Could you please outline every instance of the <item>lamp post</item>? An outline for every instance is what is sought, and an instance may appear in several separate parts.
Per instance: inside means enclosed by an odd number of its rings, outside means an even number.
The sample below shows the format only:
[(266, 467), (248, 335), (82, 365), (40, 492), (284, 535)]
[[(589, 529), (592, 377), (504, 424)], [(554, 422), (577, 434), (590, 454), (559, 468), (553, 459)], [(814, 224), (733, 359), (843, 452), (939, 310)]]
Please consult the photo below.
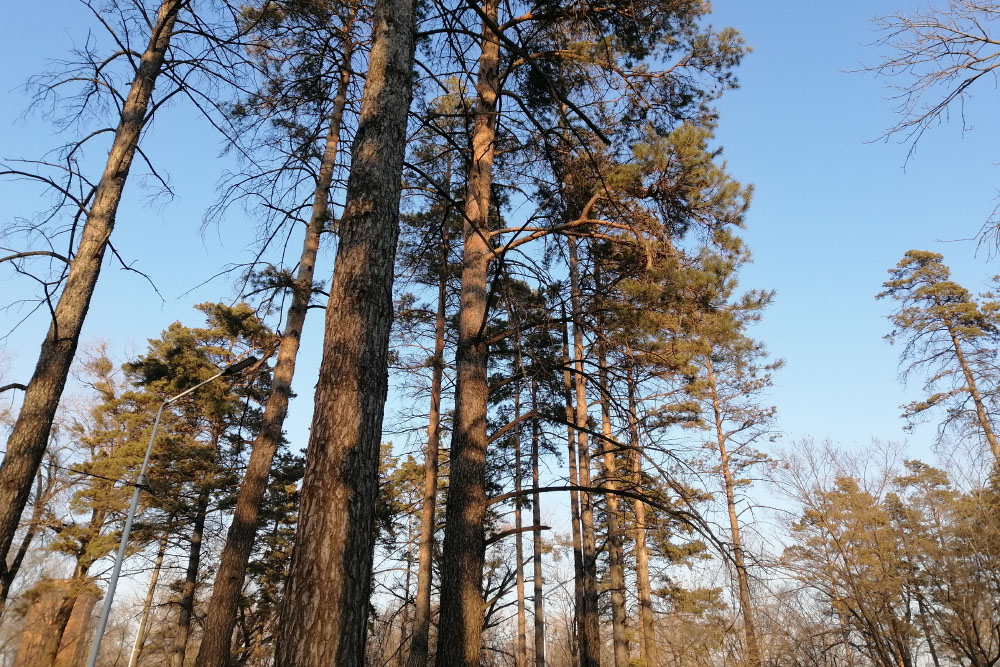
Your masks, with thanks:
[(146, 473), (159, 424), (164, 408), (169, 404), (205, 385), (221, 377), (235, 375), (258, 361), (256, 357), (251, 356), (243, 360), (231, 365), (209, 378), (174, 396), (163, 401), (158, 409), (151, 434), (137, 480), (124, 526), (120, 543), (105, 597), (101, 615), (97, 627), (89, 660), (88, 667), (95, 667), (104, 632), (108, 621), (133, 522), (137, 509), (141, 489), (146, 485)]

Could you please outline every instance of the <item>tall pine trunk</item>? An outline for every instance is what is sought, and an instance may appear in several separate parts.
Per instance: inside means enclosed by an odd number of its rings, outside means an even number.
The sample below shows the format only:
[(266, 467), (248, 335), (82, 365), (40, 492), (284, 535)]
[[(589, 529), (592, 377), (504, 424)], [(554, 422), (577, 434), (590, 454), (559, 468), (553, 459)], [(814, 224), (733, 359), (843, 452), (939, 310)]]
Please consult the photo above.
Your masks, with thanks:
[[(649, 559), (646, 541), (646, 506), (641, 500), (635, 500), (633, 504), (635, 524), (634, 549), (635, 553), (637, 590), (640, 618), (640, 657), (647, 666), (656, 666), (660, 664), (659, 660), (649, 572)], [(639, 438), (639, 428), (635, 395), (635, 381), (633, 368), (629, 365), (627, 373), (627, 385), (629, 446), (631, 454), (633, 491), (641, 494), (642, 486), (642, 469)]]
[(734, 562), (737, 578), (738, 595), (743, 622), (746, 647), (747, 662), (750, 667), (761, 667), (762, 657), (756, 631), (751, 603), (751, 594), (749, 586), (749, 577), (746, 565), (741, 530), (739, 523), (735, 498), (735, 484), (729, 461), (723, 422), (722, 408), (719, 397), (715, 373), (711, 358), (706, 358), (709, 386), (712, 402), (717, 446), (720, 454), (720, 467), (723, 477), (731, 535)]
[(282, 606), (275, 658), (276, 667), (362, 667), (364, 661), (374, 542), (374, 528), (382, 422), (387, 392), (387, 353), (393, 312), (392, 284), (399, 225), (399, 207), (408, 110), (412, 97), (416, 13), (413, 0), (376, 0), (372, 22), (372, 46), (347, 187), (346, 204), (340, 224), (340, 239), (327, 307), (322, 361), (315, 393), (315, 410), (310, 434), (294, 550)]
[[(532, 494), (533, 538), (533, 601), (534, 623), (534, 657), (535, 667), (545, 667), (545, 626), (543, 584), (540, 492), (536, 491)], [(532, 488), (539, 489), (539, 460), (540, 426), (539, 421), (536, 416), (532, 421), (531, 459), (532, 467)], [(532, 378), (531, 393), (533, 411), (538, 412), (537, 393), (537, 382)]]
[(517, 636), (515, 661), (516, 667), (526, 667), (527, 661), (526, 620), (524, 574), (524, 558), (522, 536), (522, 514), (521, 510), (522, 470), (520, 412), (520, 386), (518, 386), (515, 396), (515, 411), (514, 418), (517, 425), (515, 429), (514, 454), (515, 468), (515, 491), (517, 495), (514, 506), (515, 526), (516, 595), (517, 601)]
[(144, 52), (124, 104), (103, 174), (97, 185), (63, 289), (52, 315), (52, 321), (42, 344), (35, 371), (27, 386), (22, 406), (6, 446), (6, 454), (0, 469), (0, 567), (4, 567), (18, 524), (47, 445), (53, 421), (78, 344), (80, 335), (96, 285), (130, 168), (145, 124), (155, 82), (161, 71), (178, 13), (187, 0), (162, 0), (147, 47)]
[(180, 608), (178, 613), (177, 632), (171, 654), (171, 667), (183, 667), (190, 637), (198, 575), (202, 551), (204, 530), (209, 500), (209, 493), (206, 488), (199, 496), (196, 514), (193, 525), (187, 566), (181, 590)]
[[(596, 567), (596, 541), (594, 532), (593, 503), (590, 492), (580, 492), (580, 518), (582, 545), (583, 585), (583, 609), (579, 619), (580, 661), (581, 667), (600, 667), (600, 649), (599, 618)], [(568, 236), (569, 269), (571, 288), (571, 303), (574, 326), (576, 411), (575, 420), (576, 425), (579, 484), (584, 487), (591, 487), (591, 472), (589, 444), (586, 430), (588, 426), (588, 409), (584, 360), (582, 297), (581, 293), (576, 240), (573, 236)]]
[(568, 470), (570, 489), (571, 531), (574, 560), (574, 612), (575, 620), (572, 637), (570, 642), (572, 662), (575, 667), (578, 663), (580, 640), (580, 621), (584, 608), (584, 585), (582, 540), (580, 528), (580, 505), (578, 487), (580, 482), (578, 477), (575, 428), (576, 416), (573, 399), (572, 364), (570, 353), (567, 317), (563, 308), (562, 341), (563, 387), (567, 430)]
[(349, 21), (346, 27), (344, 57), (314, 194), (310, 220), (307, 226), (285, 328), (280, 340), (271, 389), (262, 419), (261, 428), (253, 445), (246, 472), (241, 483), (205, 622), (202, 643), (195, 663), (196, 667), (224, 667), (228, 662), (233, 631), (236, 623), (239, 603), (260, 515), (260, 506), (266, 492), (271, 464), (282, 439), (283, 425), (287, 413), (297, 356), (313, 287), (315, 266), (321, 235), (329, 218), (329, 194), (335, 169), (344, 109), (346, 104), (352, 52)]
[[(482, 589), (485, 549), (487, 418), (488, 387), (487, 382), (488, 343), (486, 334), (488, 269), (492, 254), (488, 237), (497, 107), (500, 83), (498, 42), (484, 21), (482, 31), (471, 161), (466, 190), (458, 344), (456, 359), (457, 377), (454, 425), (450, 454), (450, 479), (446, 510), (446, 524), (443, 551), (439, 635), (449, 640), (438, 642), (436, 667), (479, 667), (485, 604)], [(496, 24), (499, 0), (485, 0), (483, 8), (489, 20)]]
[(610, 412), (610, 400), (607, 367), (607, 356), (605, 346), (602, 342), (598, 345), (599, 383), (602, 424), (602, 450), (605, 473), (604, 485), (608, 490), (605, 496), (606, 504), (607, 546), (608, 553), (613, 639), (613, 651), (615, 667), (628, 667), (630, 662), (626, 620), (625, 581), (622, 530), (618, 496), (617, 465), (613, 448), (613, 439)]
[[(438, 278), (438, 300), (435, 323), (435, 341), (431, 387), (431, 401), (424, 464), (425, 475), (421, 514), (421, 527), (413, 631), (406, 667), (426, 667), (428, 659), (429, 635), (431, 611), (432, 566), (433, 555), (440, 441), (441, 402), (444, 367), (448, 255), (449, 245), (447, 220), (442, 219), (440, 254), (440, 270)], [(450, 177), (445, 181), (450, 186)]]

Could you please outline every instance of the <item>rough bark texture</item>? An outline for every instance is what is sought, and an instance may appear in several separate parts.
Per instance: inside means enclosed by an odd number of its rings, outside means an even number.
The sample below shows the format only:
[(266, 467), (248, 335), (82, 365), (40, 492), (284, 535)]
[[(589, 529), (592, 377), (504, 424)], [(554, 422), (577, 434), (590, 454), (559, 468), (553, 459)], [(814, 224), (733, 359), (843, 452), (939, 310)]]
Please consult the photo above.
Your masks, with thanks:
[(177, 633), (171, 653), (171, 667), (183, 667), (186, 654), (188, 641), (190, 637), (196, 590), (203, 543), (204, 527), (206, 521), (209, 498), (209, 494), (207, 489), (200, 494), (192, 531), (188, 562), (181, 592), (180, 606), (177, 625)]
[(137, 667), (142, 654), (148, 629), (152, 606), (168, 542), (169, 532), (165, 531), (160, 541), (152, 573), (144, 602), (140, 623), (129, 658), (128, 667)]
[[(593, 504), (591, 494), (583, 491), (580, 495), (580, 518), (582, 545), (583, 584), (583, 610), (579, 614), (580, 667), (600, 667), (600, 648), (599, 619), (596, 566), (596, 541), (594, 533)], [(588, 409), (584, 363), (583, 324), (582, 300), (576, 242), (571, 235), (568, 239), (572, 313), (574, 324), (575, 371), (574, 381), (576, 392), (576, 425), (579, 484), (584, 487), (591, 487), (590, 453), (587, 433), (588, 423)]]
[[(543, 582), (540, 492), (532, 493), (533, 531), (533, 599), (534, 623), (534, 657), (535, 667), (545, 667), (545, 627)], [(539, 422), (536, 417), (532, 422), (531, 460), (532, 464), (532, 488), (539, 489), (539, 457), (540, 427)], [(532, 411), (538, 411), (536, 382), (532, 380)]]
[(156, 78), (160, 74), (178, 12), (186, 0), (163, 0), (147, 46), (126, 99), (104, 171), (98, 184), (80, 236), (80, 242), (73, 257), (62, 293), (54, 310), (51, 324), (43, 341), (35, 371), (26, 389), (23, 404), (6, 446), (6, 454), (0, 469), (0, 566), (4, 566), (22, 513), (30, 494), (33, 479), (44, 455), (53, 421), (77, 347), (81, 330), (92, 298), (125, 184), (147, 115)]
[(359, 667), (363, 666), (374, 543), (374, 518), (378, 489), (378, 468), (382, 422), (387, 391), (387, 353), (392, 317), (392, 281), (399, 228), (398, 217), (408, 109), (411, 101), (415, 32), (414, 0), (376, 0), (373, 18), (372, 47), (347, 188), (347, 200), (340, 224), (340, 239), (326, 314), (324, 342), (295, 543), (280, 620), (275, 661), (277, 667)]
[(316, 260), (321, 235), (329, 218), (329, 193), (335, 169), (340, 133), (350, 77), (349, 66), (351, 51), (349, 44), (345, 48), (344, 60), (315, 189), (310, 220), (307, 226), (285, 329), (280, 340), (272, 381), (272, 387), (262, 419), (260, 431), (253, 445), (250, 459), (237, 496), (232, 522), (228, 532), (205, 621), (201, 646), (195, 663), (196, 667), (224, 667), (228, 662), (233, 631), (236, 623), (239, 602), (259, 520), (260, 506), (267, 488), (267, 482), (272, 462), (281, 441), (284, 421), (287, 413), (298, 350), (312, 292)]
[(39, 471), (37, 477), (35, 491), (35, 497), (30, 518), (27, 529), (22, 538), (17, 551), (5, 568), (0, 568), (0, 618), (2, 618), (5, 611), (8, 597), (14, 580), (38, 531), (47, 500), (51, 497), (55, 483), (55, 476), (50, 474), (46, 482)]
[(445, 272), (448, 256), (448, 238), (447, 221), (442, 220), (441, 258), (440, 259), (442, 269), (438, 285), (438, 299), (435, 326), (434, 366), (432, 371), (430, 412), (424, 461), (425, 478), (421, 512), (421, 528), (413, 632), (406, 667), (426, 667), (428, 659), (429, 636), (431, 612), (432, 564), (434, 540), (440, 440), (440, 414), (444, 361), (447, 276)]
[(613, 439), (610, 412), (610, 402), (606, 355), (603, 344), (599, 348), (599, 375), (602, 424), (602, 450), (605, 473), (604, 487), (609, 491), (605, 494), (606, 510), (607, 544), (613, 636), (613, 653), (615, 667), (629, 667), (629, 645), (626, 622), (625, 580), (622, 531), (618, 497), (617, 466), (613, 449)]
[[(660, 665), (656, 640), (655, 619), (652, 604), (648, 554), (646, 543), (646, 508), (643, 502), (635, 500), (633, 504), (635, 519), (635, 529), (634, 546), (636, 565), (635, 565), (641, 629), (640, 634), (640, 659), (648, 666)], [(642, 472), (637, 411), (634, 393), (634, 378), (630, 368), (627, 376), (629, 443), (632, 462), (632, 480), (634, 491), (641, 492), (642, 487)]]
[(722, 473), (727, 505), (727, 512), (729, 516), (734, 565), (737, 577), (738, 595), (743, 622), (747, 664), (751, 667), (759, 667), (762, 663), (762, 657), (756, 631), (751, 603), (751, 596), (743, 546), (735, 499), (735, 484), (730, 465), (723, 423), (723, 415), (713, 366), (710, 357), (706, 360), (713, 410), (717, 445), (720, 455), (720, 468)]
[[(488, 344), (486, 334), (488, 268), (492, 253), (487, 237), (493, 167), (497, 101), (499, 90), (499, 46), (485, 24), (482, 33), (471, 162), (466, 194), (458, 344), (456, 359), (457, 377), (454, 429), (450, 452), (450, 480), (446, 511), (446, 525), (443, 549), (439, 636), (449, 638), (438, 643), (436, 667), (479, 667), (485, 604), (482, 589), (485, 544), (484, 523), (486, 513), (487, 387)], [(495, 24), (498, 0), (487, 0), (482, 8)]]

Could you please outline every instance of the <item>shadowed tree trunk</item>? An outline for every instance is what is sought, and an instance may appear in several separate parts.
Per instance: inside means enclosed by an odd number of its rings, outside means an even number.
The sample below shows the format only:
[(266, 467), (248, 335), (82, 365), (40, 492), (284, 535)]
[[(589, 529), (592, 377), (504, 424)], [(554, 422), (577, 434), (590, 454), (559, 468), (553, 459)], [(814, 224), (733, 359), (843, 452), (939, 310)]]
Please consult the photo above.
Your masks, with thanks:
[[(492, 183), (497, 103), (500, 85), (499, 72), (499, 44), (484, 21), (482, 32), (470, 171), (467, 182), (463, 236), (463, 249), (458, 344), (456, 358), (457, 378), (454, 425), (450, 455), (450, 475), (443, 549), (439, 636), (449, 638), (438, 643), (436, 667), (479, 667), (485, 604), (482, 589), (482, 574), (484, 569), (486, 498), (487, 405), (488, 397), (487, 374), (488, 344), (486, 334), (488, 269), (492, 251), (487, 237)], [(482, 5), (489, 21), (496, 24), (498, 1), (488, 0)]]
[(52, 321), (42, 344), (35, 371), (26, 389), (22, 406), (6, 447), (6, 454), (0, 469), (0, 566), (4, 567), (20, 518), (29, 496), (34, 476), (39, 467), (47, 445), (52, 424), (78, 344), (80, 334), (96, 285), (130, 168), (145, 124), (155, 82), (162, 69), (178, 12), (187, 0), (162, 0), (149, 40), (122, 108), (120, 119), (101, 179), (98, 183), (80, 235), (80, 242), (71, 261), (62, 293), (52, 315)]
[(562, 314), (562, 354), (564, 398), (567, 429), (568, 466), (569, 484), (573, 487), (570, 492), (571, 518), (571, 529), (574, 560), (574, 616), (576, 620), (573, 629), (573, 636), (570, 642), (572, 661), (575, 667), (578, 658), (580, 641), (579, 634), (580, 617), (584, 608), (584, 585), (582, 543), (580, 529), (579, 492), (575, 489), (579, 484), (577, 465), (576, 442), (575, 430), (572, 425), (576, 423), (576, 416), (573, 402), (572, 361), (570, 354), (567, 317), (564, 308)]
[[(524, 560), (522, 536), (522, 526), (521, 503), (522, 499), (519, 494), (514, 503), (515, 523), (515, 549), (516, 573), (517, 619), (516, 667), (526, 667), (527, 661), (526, 620), (524, 579)], [(515, 410), (514, 419), (517, 424), (515, 431), (514, 449), (515, 475), (515, 492), (520, 494), (522, 489), (521, 431), (520, 422), (520, 385), (515, 394)], [(523, 372), (523, 368), (519, 368), (518, 372)]]
[(233, 518), (228, 533), (205, 622), (202, 641), (195, 665), (199, 667), (224, 667), (228, 662), (233, 631), (236, 623), (239, 602), (258, 524), (261, 504), (265, 494), (272, 461), (281, 442), (284, 421), (287, 413), (298, 350), (313, 288), (315, 265), (321, 235), (329, 218), (329, 193), (336, 165), (339, 139), (350, 77), (351, 44), (349, 34), (352, 26), (350, 20), (345, 28), (346, 34), (343, 62), (314, 195), (310, 220), (307, 226), (285, 329), (280, 340), (270, 393), (262, 419), (260, 431), (253, 445), (249, 462), (237, 496)]
[[(583, 609), (579, 613), (580, 667), (600, 667), (600, 643), (596, 564), (596, 542), (594, 533), (593, 502), (589, 492), (580, 492), (580, 518), (582, 545)], [(590, 453), (587, 433), (588, 423), (588, 410), (584, 361), (582, 297), (581, 293), (576, 240), (573, 236), (568, 236), (572, 316), (573, 320), (576, 403), (575, 421), (576, 425), (579, 484), (583, 487), (591, 487)]]
[[(533, 600), (534, 622), (534, 655), (535, 667), (545, 667), (545, 624), (543, 586), (541, 520), (540, 493), (536, 491), (532, 495), (533, 529)], [(532, 465), (532, 488), (536, 489), (540, 488), (539, 477), (539, 444), (540, 438), (538, 417), (532, 419), (531, 461)], [(538, 411), (536, 382), (533, 378), (531, 387), (532, 405), (532, 411)]]
[(209, 500), (209, 493), (207, 489), (202, 491), (199, 497), (191, 538), (188, 562), (181, 592), (180, 608), (177, 622), (178, 630), (171, 653), (171, 667), (183, 667), (190, 636), (199, 568), (200, 564), (203, 542), (204, 528)]
[[(442, 219), (440, 257), (441, 269), (438, 286), (438, 300), (435, 324), (435, 341), (431, 388), (431, 400), (426, 449), (424, 459), (425, 478), (421, 514), (421, 529), (413, 631), (407, 663), (407, 667), (427, 667), (431, 607), (432, 565), (435, 525), (435, 511), (437, 492), (440, 439), (440, 414), (444, 361), (446, 314), (446, 301), (448, 250), (448, 236), (447, 221)], [(450, 188), (450, 177), (446, 182)]]
[(280, 618), (275, 659), (276, 667), (362, 667), (364, 660), (373, 555), (381, 432), (387, 389), (387, 352), (393, 312), (392, 287), (396, 247), (399, 233), (399, 208), (407, 116), (412, 96), (416, 12), (413, 0), (376, 0), (372, 22), (372, 46), (355, 142), (335, 266), (326, 313), (324, 342), (294, 548)]

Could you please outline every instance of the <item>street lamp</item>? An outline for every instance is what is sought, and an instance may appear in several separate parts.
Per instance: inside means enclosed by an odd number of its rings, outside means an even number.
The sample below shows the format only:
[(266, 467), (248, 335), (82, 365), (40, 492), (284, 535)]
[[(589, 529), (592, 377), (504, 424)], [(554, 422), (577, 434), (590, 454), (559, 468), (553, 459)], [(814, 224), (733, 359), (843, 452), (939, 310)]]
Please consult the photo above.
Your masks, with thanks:
[(259, 360), (252, 356), (227, 367), (213, 376), (162, 402), (157, 412), (152, 432), (138, 476), (123, 530), (122, 535), (101, 613), (87, 667), (95, 667), (104, 632), (108, 621), (113, 600), (139, 500), (140, 492), (147, 482), (146, 474), (153, 446), (163, 410), (169, 404), (205, 385), (221, 377), (236, 375)]

